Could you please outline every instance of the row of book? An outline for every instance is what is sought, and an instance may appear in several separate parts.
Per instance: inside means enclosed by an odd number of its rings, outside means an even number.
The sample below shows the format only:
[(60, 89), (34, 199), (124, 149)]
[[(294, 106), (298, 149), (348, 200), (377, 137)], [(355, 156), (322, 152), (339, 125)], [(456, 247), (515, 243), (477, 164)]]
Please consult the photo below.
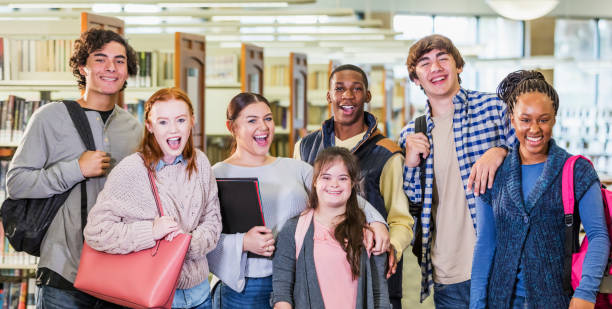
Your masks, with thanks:
[(288, 107), (280, 105), (281, 104), (277, 101), (273, 101), (270, 106), (272, 114), (272, 116), (276, 126), (279, 126), (287, 129), (289, 116), (289, 111)]
[(135, 76), (130, 76), (128, 80), (128, 84), (132, 87), (153, 87), (153, 71), (152, 73), (153, 53), (151, 52), (135, 52), (138, 60), (138, 72)]
[(264, 72), (264, 80), (266, 85), (277, 86), (289, 86), (290, 77), (289, 72), (289, 65), (280, 65), (276, 64), (274, 65), (266, 65)]
[(142, 123), (144, 123), (144, 108), (145, 100), (140, 99), (136, 102), (132, 102), (125, 105), (126, 110)]
[(328, 72), (324, 71), (316, 71), (312, 72), (308, 72), (308, 88), (309, 90), (320, 89), (328, 89), (328, 84), (329, 80), (328, 76)]
[(49, 101), (45, 100), (33, 101), (27, 100), (13, 95), (9, 95), (8, 99), (0, 101), (0, 145), (14, 145), (19, 143), (22, 137), (28, 122), (35, 111)]
[(0, 294), (0, 308), (5, 309), (32, 309), (36, 308), (36, 279), (26, 275), (19, 275), (21, 276), (9, 277), (2, 277), (5, 279), (0, 284), (1, 285)]
[(15, 80), (24, 78), (18, 73), (49, 72), (71, 72), (69, 61), (73, 50), (74, 40), (58, 39), (35, 40), (0, 38), (0, 53), (2, 61), (0, 63), (3, 73), (0, 78), (8, 80), (15, 79)]

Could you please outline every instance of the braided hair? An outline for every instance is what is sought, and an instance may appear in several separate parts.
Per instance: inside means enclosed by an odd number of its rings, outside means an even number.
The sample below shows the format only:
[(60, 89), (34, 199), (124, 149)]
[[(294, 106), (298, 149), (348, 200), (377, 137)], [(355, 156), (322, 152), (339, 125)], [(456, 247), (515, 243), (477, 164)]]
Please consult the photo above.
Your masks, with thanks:
[(507, 104), (509, 113), (512, 114), (518, 97), (524, 93), (537, 92), (544, 94), (552, 101), (555, 114), (556, 116), (559, 105), (559, 99), (556, 90), (545, 79), (542, 73), (532, 70), (518, 70), (507, 75), (497, 87), (497, 96)]

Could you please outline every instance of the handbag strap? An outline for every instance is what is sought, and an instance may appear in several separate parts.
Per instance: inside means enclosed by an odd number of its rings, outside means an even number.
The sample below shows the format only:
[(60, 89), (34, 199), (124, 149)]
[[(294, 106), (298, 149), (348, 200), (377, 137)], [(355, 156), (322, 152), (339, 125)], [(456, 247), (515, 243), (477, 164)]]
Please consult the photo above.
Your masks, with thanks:
[(151, 185), (151, 189), (153, 193), (158, 210), (160, 214), (160, 217), (164, 215), (163, 211), (158, 192), (157, 187), (154, 180), (154, 176), (151, 170), (147, 169), (148, 173), (148, 177)]

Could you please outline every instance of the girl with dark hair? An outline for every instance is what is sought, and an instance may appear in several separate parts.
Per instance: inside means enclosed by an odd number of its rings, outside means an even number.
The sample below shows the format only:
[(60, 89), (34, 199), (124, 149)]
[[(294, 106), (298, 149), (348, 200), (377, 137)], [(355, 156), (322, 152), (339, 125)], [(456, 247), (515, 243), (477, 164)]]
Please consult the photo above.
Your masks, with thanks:
[(496, 175), (493, 187), (477, 199), (477, 238), (473, 260), (470, 308), (593, 308), (602, 276), (608, 260), (609, 244), (598, 177), (590, 163), (585, 160), (577, 160), (574, 171), (574, 194), (579, 204), (578, 214), (589, 242), (579, 286), (573, 291), (563, 283), (569, 274), (564, 269), (565, 224), (561, 189), (562, 169), (570, 154), (555, 144), (552, 133), (559, 104), (559, 98), (554, 88), (546, 82), (542, 74), (535, 71), (516, 71), (508, 75), (498, 87), (498, 96), (507, 103), (510, 116), (519, 144), (511, 150)]
[[(275, 235), (289, 219), (298, 215), (306, 208), (312, 177), (312, 167), (304, 162), (288, 158), (274, 157), (269, 155), (269, 149), (274, 137), (274, 122), (268, 101), (262, 96), (254, 93), (240, 93), (231, 100), (227, 110), (227, 127), (235, 139), (232, 154), (225, 160), (214, 165), (213, 170), (216, 177), (224, 178), (231, 177), (251, 177), (258, 178), (265, 226), (256, 226), (246, 233), (230, 234), (222, 234), (218, 246), (208, 256), (211, 271), (222, 281), (215, 290), (214, 306), (218, 308), (270, 308), (270, 295), (272, 291), (272, 278), (273, 264), (271, 258), (275, 250)], [(384, 223), (384, 219), (368, 204), (365, 211), (368, 222), (378, 221), (371, 225), (375, 231), (376, 237), (389, 237)]]
[(357, 189), (359, 177), (359, 168), (355, 157), (346, 149), (338, 147), (329, 147), (320, 152), (314, 163), (313, 189), (309, 195), (309, 208), (299, 216), (288, 221), (279, 234), (277, 249), (274, 259), (273, 288), (274, 292), (272, 301), (275, 309), (306, 308), (390, 308), (385, 271), (386, 254), (376, 256), (368, 254), (363, 245), (363, 229), (367, 227), (364, 215), (357, 203)]
[[(94, 206), (88, 215), (88, 220), (84, 232), (85, 240), (89, 246), (96, 250), (117, 254), (125, 254), (153, 247), (158, 239), (164, 238), (170, 240), (179, 233), (191, 233), (192, 239), (182, 269), (171, 308), (186, 308), (203, 309), (210, 308), (208, 276), (209, 272), (206, 254), (216, 246), (221, 230), (221, 220), (216, 182), (208, 160), (204, 153), (194, 147), (191, 132), (194, 124), (193, 107), (187, 95), (178, 88), (165, 88), (154, 93), (145, 104), (145, 122), (146, 128), (139, 152), (126, 157), (112, 171)], [(161, 218), (158, 211), (147, 173), (153, 172), (164, 214)]]

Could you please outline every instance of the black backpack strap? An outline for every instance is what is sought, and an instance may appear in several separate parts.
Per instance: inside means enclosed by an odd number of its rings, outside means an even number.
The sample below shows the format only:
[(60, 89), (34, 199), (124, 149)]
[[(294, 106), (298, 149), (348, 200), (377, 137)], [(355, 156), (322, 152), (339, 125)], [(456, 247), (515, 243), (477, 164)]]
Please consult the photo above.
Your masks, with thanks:
[[(409, 201), (409, 211), (412, 216), (416, 217), (414, 239), (412, 249), (413, 254), (416, 256), (418, 264), (421, 265), (422, 263), (422, 230), (421, 215), (424, 201), (425, 183), (425, 170), (426, 160), (422, 158), (419, 165), (420, 173), (421, 195), (421, 203), (414, 203)], [(415, 119), (415, 133), (422, 133), (426, 135), (427, 130), (426, 115), (421, 115)]]
[[(421, 203), (415, 203), (409, 202), (410, 214), (419, 218), (421, 213), (424, 199), (425, 177), (425, 170), (426, 160), (422, 158), (419, 165), (420, 173), (421, 195)], [(426, 115), (421, 115), (415, 119), (415, 133), (421, 133), (426, 134), (427, 127), (426, 120)]]
[[(94, 151), (96, 150), (92, 132), (90, 125), (84, 110), (82, 108), (76, 101), (63, 100), (65, 105), (76, 129), (85, 145), (87, 150)], [(81, 182), (81, 230), (83, 232), (87, 219), (87, 199), (86, 180)]]

